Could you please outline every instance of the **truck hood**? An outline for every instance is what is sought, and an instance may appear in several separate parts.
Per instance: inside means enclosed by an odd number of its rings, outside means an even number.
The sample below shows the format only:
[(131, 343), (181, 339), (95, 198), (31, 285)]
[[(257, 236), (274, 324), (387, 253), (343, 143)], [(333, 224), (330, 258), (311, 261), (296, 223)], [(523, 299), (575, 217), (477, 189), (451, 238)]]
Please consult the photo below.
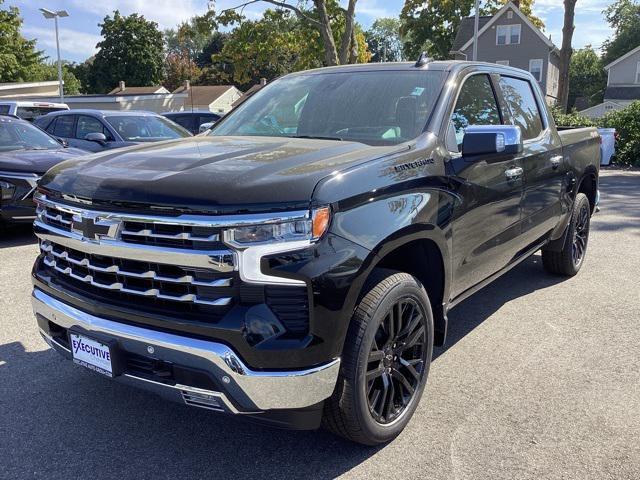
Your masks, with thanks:
[(212, 212), (247, 211), (292, 208), (308, 203), (319, 180), (335, 171), (402, 149), (402, 147), (374, 147), (355, 142), (267, 137), (237, 137), (205, 136), (136, 146), (120, 150), (103, 152), (67, 162), (50, 170), (39, 185), (49, 190), (98, 202), (128, 203)]
[(85, 151), (73, 148), (61, 148), (59, 149), (35, 150), (22, 150), (0, 153), (0, 171), (22, 173), (31, 173), (42, 174), (62, 161), (88, 154)]

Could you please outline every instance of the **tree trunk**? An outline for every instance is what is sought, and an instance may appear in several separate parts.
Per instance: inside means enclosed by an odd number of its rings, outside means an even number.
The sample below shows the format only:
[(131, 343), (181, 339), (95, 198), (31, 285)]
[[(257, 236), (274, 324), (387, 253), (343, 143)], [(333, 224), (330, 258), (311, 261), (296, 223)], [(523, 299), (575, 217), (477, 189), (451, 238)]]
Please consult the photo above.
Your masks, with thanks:
[(563, 112), (567, 111), (569, 88), (569, 69), (572, 52), (572, 38), (574, 31), (574, 25), (575, 7), (577, 0), (564, 0), (564, 19), (562, 44), (560, 52), (559, 78), (558, 93), (558, 105)]
[(325, 53), (325, 63), (329, 66), (339, 65), (339, 59), (331, 27), (329, 18), (326, 7), (326, 0), (314, 0), (314, 4), (318, 12), (320, 25), (317, 26), (321, 34), (324, 45)]
[(345, 13), (345, 30), (342, 37), (339, 56), (339, 60), (341, 64), (351, 63), (352, 50), (355, 48), (357, 51), (357, 45), (353, 45), (355, 36), (353, 35), (354, 29), (354, 17), (355, 7), (357, 0), (349, 0), (348, 8)]

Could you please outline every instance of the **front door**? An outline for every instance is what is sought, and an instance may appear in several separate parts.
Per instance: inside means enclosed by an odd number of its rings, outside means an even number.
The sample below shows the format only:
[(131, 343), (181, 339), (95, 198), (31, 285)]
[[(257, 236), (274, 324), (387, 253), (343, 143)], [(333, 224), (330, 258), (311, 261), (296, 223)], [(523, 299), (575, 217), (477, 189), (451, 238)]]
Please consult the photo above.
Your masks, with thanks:
[[(460, 155), (464, 129), (472, 125), (499, 125), (503, 122), (490, 75), (478, 74), (467, 78), (460, 90), (450, 122), (450, 139), (456, 140), (448, 143), (457, 143), (458, 152), (453, 152), (449, 165), (450, 173), (457, 183), (461, 206), (452, 226), (454, 288), (451, 294), (454, 298), (506, 266), (517, 252), (521, 234), (520, 219), (520, 208), (523, 190), (522, 159), (515, 157), (484, 158), (471, 163)], [(456, 147), (449, 146), (449, 151)]]

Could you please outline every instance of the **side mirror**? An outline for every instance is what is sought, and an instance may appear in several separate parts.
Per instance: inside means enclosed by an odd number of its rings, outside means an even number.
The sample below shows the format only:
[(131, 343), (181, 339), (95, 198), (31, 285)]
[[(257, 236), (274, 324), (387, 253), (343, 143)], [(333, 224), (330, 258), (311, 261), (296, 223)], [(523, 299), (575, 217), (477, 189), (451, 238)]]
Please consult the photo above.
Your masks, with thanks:
[(88, 133), (84, 138), (84, 140), (90, 141), (98, 143), (102, 145), (106, 144), (107, 138), (106, 140), (106, 136), (103, 133), (99, 132), (91, 132), (93, 133)]
[(492, 155), (502, 157), (521, 153), (523, 149), (522, 137), (520, 127), (509, 125), (479, 125), (466, 127), (463, 139), (462, 150), (463, 157), (488, 156)]
[(69, 146), (69, 142), (66, 140), (60, 137), (55, 137), (55, 138), (64, 148), (68, 148)]

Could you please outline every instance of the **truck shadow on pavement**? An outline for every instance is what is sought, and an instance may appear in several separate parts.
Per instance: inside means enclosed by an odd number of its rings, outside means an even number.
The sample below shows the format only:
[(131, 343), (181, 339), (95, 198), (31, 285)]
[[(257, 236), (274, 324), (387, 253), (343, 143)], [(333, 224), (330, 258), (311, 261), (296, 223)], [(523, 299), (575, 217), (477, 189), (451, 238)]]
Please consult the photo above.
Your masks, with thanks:
[[(97, 478), (333, 478), (354, 468), (385, 447), (369, 448), (349, 443), (324, 432), (295, 432), (270, 429), (206, 411), (173, 404), (147, 393), (110, 381), (74, 365), (51, 350), (27, 352), (20, 342), (0, 345), (0, 382), (2, 390), (0, 397), (0, 430), (2, 437), (0, 452), (5, 478), (39, 477), (68, 479), (89, 476)], [(548, 287), (562, 280), (544, 273), (538, 255), (527, 260), (483, 291), (467, 300), (450, 312), (450, 329), (447, 347), (435, 351), (436, 360), (505, 303), (539, 289)], [(34, 322), (28, 327), (30, 337), (37, 335)]]
[(0, 248), (12, 247), (16, 247), (25, 245), (34, 244), (37, 242), (37, 238), (33, 232), (33, 226), (30, 224), (21, 224), (19, 225), (4, 225), (0, 226)]

